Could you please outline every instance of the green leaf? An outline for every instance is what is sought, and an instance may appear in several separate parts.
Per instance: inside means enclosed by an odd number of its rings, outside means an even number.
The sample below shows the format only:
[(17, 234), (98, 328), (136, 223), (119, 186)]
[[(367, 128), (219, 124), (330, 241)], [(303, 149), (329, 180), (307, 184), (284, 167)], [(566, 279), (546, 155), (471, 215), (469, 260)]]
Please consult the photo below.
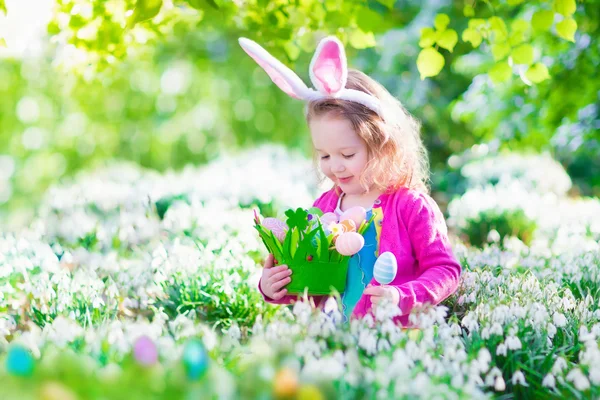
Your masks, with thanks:
[(530, 23), (522, 19), (515, 19), (511, 24), (511, 33), (509, 39), (510, 45), (515, 46), (527, 40), (530, 27)]
[(556, 24), (556, 29), (558, 36), (559, 36), (571, 42), (575, 42), (574, 36), (577, 29), (577, 24), (575, 20), (571, 18), (568, 18)]
[(0, 0), (0, 11), (4, 12), (6, 15), (7, 11), (5, 3), (5, 0)]
[(419, 42), (419, 46), (423, 48), (430, 47), (434, 45), (437, 37), (436, 33), (433, 28), (429, 27), (426, 27), (421, 29), (421, 37)]
[(508, 0), (507, 3), (512, 6), (517, 5), (523, 3), (524, 0)]
[(487, 22), (483, 19), (479, 18), (473, 18), (469, 20), (468, 25), (469, 28), (476, 29), (485, 27), (486, 23)]
[(475, 14), (474, 9), (471, 5), (467, 4), (466, 4), (463, 9), (463, 15), (466, 17), (473, 17)]
[(506, 43), (496, 43), (491, 46), (491, 48), (492, 54), (494, 58), (495, 62), (501, 60), (507, 56), (511, 50), (510, 46)]
[(519, 64), (524, 64), (529, 65), (533, 63), (534, 50), (532, 46), (528, 44), (523, 44), (513, 49), (511, 53), (512, 58), (514, 63)]
[(300, 48), (294, 43), (290, 41), (284, 45), (284, 49), (288, 57), (291, 61), (295, 61), (298, 57), (300, 54)]
[(550, 76), (547, 67), (543, 64), (538, 62), (530, 66), (525, 73), (526, 78), (530, 80), (531, 82), (535, 83), (539, 83), (545, 80), (550, 78)]
[(0, 37), (0, 48), (6, 48), (7, 46), (6, 42), (4, 38)]
[(434, 24), (435, 28), (439, 31), (444, 31), (447, 27), (450, 21), (449, 15), (441, 13), (435, 16)]
[(202, 10), (209, 6), (217, 10), (219, 9), (219, 5), (217, 4), (215, 0), (187, 0), (188, 4), (192, 7), (196, 9)]
[(502, 61), (495, 64), (489, 71), (489, 75), (493, 82), (497, 83), (501, 83), (505, 82), (511, 78), (512, 74), (512, 70), (506, 61)]
[(554, 12), (550, 10), (541, 10), (534, 13), (531, 20), (532, 25), (534, 30), (541, 32), (549, 30), (553, 23), (554, 19)]
[(375, 38), (373, 32), (364, 32), (360, 29), (356, 29), (351, 32), (349, 37), (349, 41), (352, 47), (359, 49), (363, 49), (376, 46)]
[(561, 14), (566, 17), (568, 17), (575, 13), (576, 9), (576, 4), (575, 0), (554, 0), (553, 4), (553, 8), (557, 13)]
[(378, 2), (382, 4), (388, 8), (389, 9), (393, 9), (395, 4), (396, 0), (378, 0)]
[(419, 54), (417, 60), (417, 67), (419, 71), (421, 79), (422, 80), (428, 77), (432, 77), (438, 75), (441, 71), (445, 63), (444, 58), (438, 51), (431, 47), (422, 50)]
[(380, 29), (385, 29), (386, 23), (383, 16), (379, 13), (373, 10), (366, 8), (361, 11), (360, 18), (357, 18), (357, 24), (360, 29), (365, 32), (374, 32), (382, 30)]
[(140, 22), (148, 20), (154, 18), (159, 12), (162, 6), (162, 0), (137, 0), (134, 11), (129, 20), (128, 25), (131, 27)]
[(439, 46), (452, 52), (454, 47), (458, 40), (458, 36), (455, 30), (451, 29), (447, 29), (441, 33), (438, 37), (437, 42)]
[(476, 48), (480, 45), (482, 41), (482, 37), (480, 33), (475, 29), (471, 28), (467, 28), (462, 34), (462, 40), (466, 42), (470, 42), (473, 47)]
[(489, 18), (488, 22), (490, 23), (490, 27), (492, 31), (496, 34), (496, 40), (499, 41), (506, 39), (507, 35), (508, 35), (508, 31), (505, 23), (504, 20), (498, 17), (494, 16), (494, 17)]

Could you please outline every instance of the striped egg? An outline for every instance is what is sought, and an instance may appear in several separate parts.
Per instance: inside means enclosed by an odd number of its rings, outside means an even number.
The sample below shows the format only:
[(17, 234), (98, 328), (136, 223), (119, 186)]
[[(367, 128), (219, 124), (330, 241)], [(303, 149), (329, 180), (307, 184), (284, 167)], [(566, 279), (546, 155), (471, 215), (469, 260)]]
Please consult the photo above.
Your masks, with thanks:
[(364, 245), (364, 240), (363, 236), (355, 232), (345, 232), (340, 235), (336, 240), (335, 245), (336, 249), (341, 255), (348, 256), (354, 255), (360, 251)]
[(391, 283), (394, 279), (397, 273), (397, 261), (393, 253), (389, 252), (383, 252), (377, 259), (374, 265), (373, 276), (380, 284), (385, 285)]
[(278, 240), (282, 242), (285, 238), (288, 228), (286, 224), (282, 221), (277, 218), (268, 217), (263, 219), (262, 226), (271, 231)]
[(341, 214), (340, 221), (350, 220), (354, 221), (356, 228), (360, 227), (361, 223), (366, 219), (366, 211), (363, 207), (359, 206), (355, 206), (350, 208)]

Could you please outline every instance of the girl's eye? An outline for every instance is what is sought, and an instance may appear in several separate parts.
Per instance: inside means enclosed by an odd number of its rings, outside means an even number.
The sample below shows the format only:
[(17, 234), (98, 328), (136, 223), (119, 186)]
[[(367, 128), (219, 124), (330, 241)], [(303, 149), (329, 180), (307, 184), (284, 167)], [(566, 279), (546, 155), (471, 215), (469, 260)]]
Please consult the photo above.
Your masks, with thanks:
[(324, 160), (330, 157), (328, 156), (321, 156), (321, 159)]
[(345, 158), (348, 159), (352, 158), (355, 154), (350, 154), (352, 155), (344, 155)]

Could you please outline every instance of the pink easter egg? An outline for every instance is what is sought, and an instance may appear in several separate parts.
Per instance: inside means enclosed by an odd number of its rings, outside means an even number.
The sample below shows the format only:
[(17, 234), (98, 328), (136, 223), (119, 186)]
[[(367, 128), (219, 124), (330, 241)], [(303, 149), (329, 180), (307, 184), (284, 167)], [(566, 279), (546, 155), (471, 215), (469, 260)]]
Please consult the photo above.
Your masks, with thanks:
[(348, 256), (353, 255), (357, 253), (361, 250), (364, 245), (364, 240), (363, 236), (355, 232), (347, 232), (340, 235), (337, 239), (335, 245), (337, 251), (344, 256)]
[(262, 226), (271, 231), (279, 241), (283, 242), (285, 238), (288, 228), (286, 224), (282, 221), (277, 218), (268, 217), (263, 219)]
[(324, 225), (329, 225), (333, 223), (337, 223), (338, 222), (338, 218), (336, 214), (332, 212), (327, 212), (320, 217), (321, 223)]
[(366, 211), (363, 207), (359, 206), (355, 206), (350, 208), (341, 214), (340, 221), (349, 220), (353, 220), (357, 228), (360, 227), (361, 223), (366, 219)]

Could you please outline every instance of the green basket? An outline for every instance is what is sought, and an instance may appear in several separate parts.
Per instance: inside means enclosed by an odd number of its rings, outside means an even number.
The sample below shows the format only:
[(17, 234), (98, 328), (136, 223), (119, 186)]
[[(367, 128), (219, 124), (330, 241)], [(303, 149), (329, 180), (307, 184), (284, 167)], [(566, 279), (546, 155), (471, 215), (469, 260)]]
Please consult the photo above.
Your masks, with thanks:
[[(276, 265), (286, 265), (292, 270), (291, 281), (286, 287), (289, 294), (303, 294), (306, 290), (309, 295), (328, 295), (334, 290), (341, 293), (345, 290), (347, 274), (350, 256), (341, 255), (331, 244), (332, 234), (326, 235), (320, 222), (313, 229), (309, 228), (307, 220), (308, 211), (300, 209), (285, 211), (288, 217), (287, 224), (289, 228), (285, 235), (285, 239), (281, 243), (272, 232), (262, 226), (255, 211), (255, 226), (263, 242), (276, 261)], [(372, 222), (373, 218), (363, 223), (357, 232), (363, 234), (366, 229)]]
[(350, 257), (345, 257), (342, 261), (338, 263), (314, 261), (309, 261), (299, 264), (291, 265), (287, 266), (292, 270), (291, 281), (286, 287), (289, 294), (303, 294), (306, 288), (309, 295), (328, 295), (334, 290), (340, 293), (344, 292), (346, 285), (346, 281), (349, 262)]

